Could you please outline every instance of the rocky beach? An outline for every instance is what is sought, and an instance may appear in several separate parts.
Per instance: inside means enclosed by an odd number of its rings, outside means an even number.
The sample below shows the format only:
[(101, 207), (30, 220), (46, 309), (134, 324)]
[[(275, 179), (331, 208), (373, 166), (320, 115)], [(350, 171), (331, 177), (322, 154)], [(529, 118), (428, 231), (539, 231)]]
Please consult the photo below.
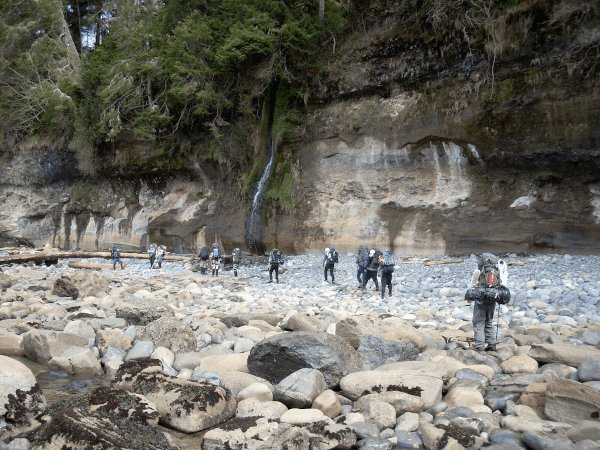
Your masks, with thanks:
[[(166, 261), (161, 270), (151, 270), (146, 260), (125, 260), (126, 269), (81, 270), (69, 268), (63, 259), (58, 265), (4, 265), (0, 274), (0, 414), (0, 449), (94, 448), (303, 449), (596, 449), (600, 448), (600, 283), (597, 279), (600, 256), (528, 255), (510, 253), (502, 256), (509, 265), (510, 303), (497, 309), (498, 350), (480, 354), (472, 349), (472, 306), (463, 299), (476, 261), (475, 255), (398, 258), (393, 278), (393, 294), (382, 299), (372, 283), (359, 290), (353, 254), (341, 255), (335, 271), (335, 284), (323, 282), (322, 254), (288, 256), (276, 283), (268, 283), (267, 258), (245, 258), (238, 277), (223, 269), (218, 277), (199, 274), (190, 262)], [(59, 397), (49, 391), (49, 379), (69, 379), (70, 390)]]

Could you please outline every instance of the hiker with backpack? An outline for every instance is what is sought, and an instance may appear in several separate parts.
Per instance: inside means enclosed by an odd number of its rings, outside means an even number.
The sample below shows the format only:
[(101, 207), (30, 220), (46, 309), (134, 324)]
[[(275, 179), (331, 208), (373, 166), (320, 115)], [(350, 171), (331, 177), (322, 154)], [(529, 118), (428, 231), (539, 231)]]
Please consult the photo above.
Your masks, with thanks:
[(167, 248), (167, 246), (159, 245), (156, 251), (156, 258), (152, 267), (158, 266), (159, 270), (161, 268), (162, 264), (163, 257), (165, 256)]
[(369, 280), (373, 279), (375, 286), (375, 291), (379, 291), (378, 279), (377, 278), (379, 268), (379, 264), (378, 259), (381, 252), (376, 249), (372, 249), (369, 253), (369, 258), (366, 270), (366, 275), (362, 287), (366, 288)]
[(385, 296), (386, 285), (388, 287), (389, 293), (389, 297), (393, 296), (392, 295), (392, 280), (395, 263), (393, 252), (387, 251), (382, 254), (380, 254), (378, 259), (379, 265), (379, 269), (381, 277), (381, 298), (383, 299)]
[(205, 275), (209, 265), (209, 252), (208, 248), (205, 246), (200, 249), (198, 256), (200, 259), (199, 263), (198, 263), (196, 271), (199, 269), (200, 273), (203, 275)]
[(365, 280), (366, 274), (366, 270), (369, 260), (369, 254), (367, 246), (360, 246), (356, 257), (357, 279), (359, 283), (359, 287), (363, 287)]
[(323, 260), (324, 274), (324, 281), (327, 282), (328, 280), (327, 272), (329, 271), (331, 278), (333, 284), (335, 282), (334, 273), (334, 267), (338, 260), (338, 254), (334, 247), (330, 246), (325, 249), (324, 262)]
[(210, 259), (212, 270), (212, 276), (218, 276), (218, 273), (221, 260), (221, 255), (219, 247), (217, 243), (213, 243), (212, 248), (210, 255)]
[(116, 264), (120, 264), (121, 269), (125, 269), (124, 268), (123, 264), (120, 258), (120, 252), (117, 246), (113, 246), (111, 253), (111, 257), (113, 260), (113, 270), (116, 270)]
[(272, 275), (274, 271), (275, 273), (276, 282), (279, 283), (278, 279), (279, 269), (279, 265), (285, 263), (281, 251), (277, 249), (273, 249), (269, 255), (268, 261), (269, 263), (269, 283), (272, 283)]
[(242, 253), (240, 248), (235, 248), (232, 252), (232, 266), (235, 278), (238, 274), (238, 269), (241, 262)]
[(148, 252), (151, 269), (153, 266), (157, 249), (157, 245), (154, 243), (152, 243), (148, 248)]
[(473, 274), (470, 287), (465, 294), (465, 298), (469, 303), (474, 302), (473, 319), (472, 317), (474, 336), (474, 349), (480, 353), (487, 351), (496, 351), (496, 340), (493, 330), (493, 321), (496, 304), (507, 304), (510, 300), (510, 292), (507, 286), (508, 279), (506, 262), (489, 253), (483, 253)]

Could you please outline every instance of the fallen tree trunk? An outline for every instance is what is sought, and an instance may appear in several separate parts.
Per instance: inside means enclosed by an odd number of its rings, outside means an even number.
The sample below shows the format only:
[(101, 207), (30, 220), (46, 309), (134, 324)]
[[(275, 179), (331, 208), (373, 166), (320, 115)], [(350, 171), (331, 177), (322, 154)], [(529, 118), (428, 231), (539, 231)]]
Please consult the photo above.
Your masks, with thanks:
[[(85, 261), (68, 261), (67, 266), (73, 268), (80, 268), (96, 270), (109, 269), (113, 269), (113, 263), (96, 263)], [(128, 266), (124, 263), (123, 267), (125, 268)], [(119, 264), (116, 265), (120, 268)]]
[[(30, 262), (43, 263), (47, 261), (56, 261), (60, 259), (77, 259), (102, 258), (111, 259), (110, 252), (62, 252), (58, 253), (42, 253), (24, 254), (4, 256), (0, 256), (0, 264), (14, 264)], [(121, 259), (147, 259), (149, 255), (141, 253), (121, 253)], [(173, 255), (164, 255), (163, 260), (187, 261), (191, 258), (189, 256)]]
[(454, 259), (452, 260), (424, 260), (424, 265), (428, 266), (432, 265), (449, 264), (460, 263), (464, 262), (464, 259)]

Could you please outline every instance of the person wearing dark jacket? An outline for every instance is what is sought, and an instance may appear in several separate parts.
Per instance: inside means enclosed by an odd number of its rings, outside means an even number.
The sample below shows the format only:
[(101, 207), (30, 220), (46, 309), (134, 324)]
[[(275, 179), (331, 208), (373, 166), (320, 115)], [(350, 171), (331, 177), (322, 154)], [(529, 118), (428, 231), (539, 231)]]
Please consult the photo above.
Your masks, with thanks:
[(120, 252), (117, 246), (113, 246), (112, 253), (111, 251), (111, 256), (113, 260), (113, 269), (116, 270), (116, 265), (119, 264), (122, 270), (124, 267), (122, 262), (120, 258)]
[(324, 272), (324, 281), (327, 282), (328, 280), (327, 272), (329, 271), (331, 277), (332, 283), (336, 282), (335, 281), (334, 274), (334, 267), (337, 260), (337, 253), (334, 248), (335, 247), (329, 246), (331, 247), (326, 248), (323, 262)]
[(358, 253), (356, 257), (356, 261), (355, 261), (357, 268), (357, 279), (359, 283), (360, 288), (364, 287), (366, 274), (366, 268), (368, 264), (369, 260), (369, 253), (367, 247), (361, 246)]
[(365, 279), (363, 285), (366, 289), (369, 279), (373, 279), (375, 286), (375, 290), (379, 292), (378, 278), (377, 278), (379, 266), (377, 255), (378, 252), (373, 248), (369, 253), (369, 262), (366, 269), (366, 274)]
[(270, 278), (269, 283), (272, 283), (272, 277), (273, 271), (275, 274), (276, 282), (279, 283), (278, 279), (279, 269), (279, 265), (285, 263), (285, 262), (280, 251), (274, 248), (269, 255), (268, 261), (269, 263), (269, 276)]

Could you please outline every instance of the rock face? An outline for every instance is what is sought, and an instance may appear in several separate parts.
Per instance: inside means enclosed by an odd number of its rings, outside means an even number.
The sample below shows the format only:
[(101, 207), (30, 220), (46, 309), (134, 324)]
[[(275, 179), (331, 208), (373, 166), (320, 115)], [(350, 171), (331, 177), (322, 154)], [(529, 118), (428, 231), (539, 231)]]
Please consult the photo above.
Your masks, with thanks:
[(265, 339), (252, 348), (247, 361), (248, 370), (252, 374), (266, 379), (272, 383), (277, 384), (284, 378), (299, 369), (306, 368), (313, 368), (319, 370), (324, 376), (328, 388), (336, 386), (342, 377), (350, 373), (361, 369), (362, 365), (361, 357), (347, 341), (342, 338), (322, 332), (297, 332), (290, 334), (278, 335)]
[[(387, 22), (404, 20), (387, 11), (380, 17), (370, 17), (371, 27), (355, 25), (348, 38), (338, 43), (339, 60), (330, 61), (324, 76), (306, 87), (302, 122), (285, 136), (277, 153), (291, 154), (303, 176), (293, 182), (294, 212), (269, 222), (265, 230), (266, 245), (302, 252), (324, 248), (335, 234), (337, 249), (356, 250), (357, 244), (394, 248), (405, 254), (465, 253), (485, 249), (508, 251), (600, 251), (598, 221), (599, 192), (595, 176), (599, 165), (597, 149), (599, 123), (595, 57), (593, 32), (597, 19), (592, 2), (585, 2), (558, 12), (555, 3), (522, 5), (504, 24), (502, 46), (512, 50), (493, 54), (495, 66), (503, 69), (490, 76), (491, 54), (486, 53), (483, 36), (472, 46), (473, 35), (456, 33), (449, 27), (429, 41), (403, 27), (388, 29)], [(199, 159), (193, 152), (181, 152), (185, 173), (173, 179), (157, 172), (153, 182), (141, 180), (135, 188), (109, 179), (76, 184), (73, 158), (50, 150), (38, 152), (35, 157), (19, 156), (3, 162), (6, 186), (0, 194), (5, 213), (0, 222), (0, 230), (36, 244), (50, 243), (66, 248), (98, 248), (117, 242), (137, 249), (157, 237), (164, 239), (170, 248), (187, 252), (207, 244), (217, 232), (228, 246), (244, 245), (245, 204), (221, 179), (241, 175)], [(140, 180), (132, 149), (152, 151), (152, 144), (118, 135), (105, 162), (105, 172), (116, 171)], [(65, 196), (59, 180), (69, 186)], [(575, 14), (585, 15), (580, 21), (572, 20)], [(553, 28), (542, 25), (552, 18)], [(53, 196), (45, 194), (50, 185)]]

